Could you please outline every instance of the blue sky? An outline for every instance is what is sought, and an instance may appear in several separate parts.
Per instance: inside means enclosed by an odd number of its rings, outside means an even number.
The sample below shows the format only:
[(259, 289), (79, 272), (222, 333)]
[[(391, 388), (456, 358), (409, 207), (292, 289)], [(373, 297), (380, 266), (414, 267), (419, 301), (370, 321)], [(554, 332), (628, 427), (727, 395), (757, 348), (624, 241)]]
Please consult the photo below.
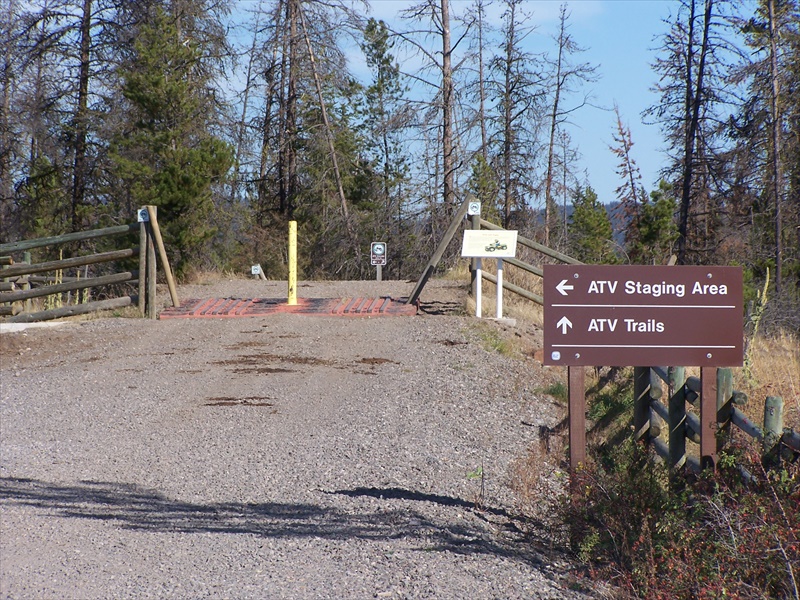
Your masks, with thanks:
[[(657, 81), (651, 65), (655, 61), (659, 38), (669, 27), (664, 22), (677, 7), (677, 2), (669, 0), (585, 0), (570, 3), (573, 13), (573, 35), (580, 44), (590, 49), (585, 55), (599, 67), (600, 80), (592, 85), (598, 104), (610, 108), (616, 103), (619, 107), (623, 122), (630, 128), (634, 144), (632, 152), (643, 176), (643, 183), (649, 192), (657, 186), (659, 170), (664, 166), (662, 135), (657, 125), (648, 125), (643, 122), (642, 112), (659, 101), (659, 96), (650, 90)], [(590, 179), (602, 202), (615, 201), (614, 189), (620, 185), (615, 173), (617, 160), (607, 148), (613, 143), (616, 122), (615, 113), (588, 107), (576, 120), (577, 129), (573, 130), (573, 137), (580, 145), (584, 163)], [(585, 16), (578, 9), (584, 5), (592, 5), (596, 12), (587, 11)]]
[[(643, 183), (648, 191), (655, 189), (664, 160), (659, 126), (644, 124), (641, 113), (659, 99), (651, 90), (656, 78), (651, 66), (655, 59), (659, 38), (667, 29), (665, 21), (679, 7), (675, 0), (574, 0), (566, 3), (570, 14), (570, 32), (576, 43), (587, 50), (577, 60), (597, 65), (600, 80), (586, 88), (594, 95), (593, 103), (605, 109), (586, 107), (573, 118), (568, 132), (582, 155), (581, 168), (603, 203), (616, 200), (614, 192), (619, 183), (616, 173), (617, 160), (608, 148), (613, 142), (616, 120), (613, 110), (615, 102), (619, 107), (623, 121), (631, 130), (634, 143), (633, 155), (641, 171)], [(556, 46), (546, 38), (557, 34), (561, 0), (531, 0), (523, 3), (522, 8), (533, 17), (529, 22), (537, 28), (530, 41), (540, 49), (546, 47), (552, 52)], [(372, 17), (397, 23), (397, 12), (415, 3), (405, 0), (372, 0)], [(472, 5), (472, 0), (451, 0), (451, 11), (455, 14)], [(498, 21), (503, 8), (499, 5), (489, 12)]]
[[(554, 51), (561, 4), (566, 4), (569, 12), (569, 31), (576, 43), (587, 50), (575, 59), (597, 65), (599, 80), (588, 85), (586, 91), (591, 92), (594, 105), (605, 109), (588, 106), (576, 113), (569, 128), (570, 137), (582, 156), (579, 164), (580, 180), (585, 177), (594, 188), (602, 202), (607, 203), (617, 200), (614, 191), (620, 182), (616, 174), (617, 160), (609, 149), (616, 129), (616, 120), (613, 109), (615, 103), (619, 106), (623, 122), (630, 128), (634, 144), (632, 153), (642, 174), (642, 182), (648, 192), (656, 188), (660, 171), (665, 161), (659, 126), (643, 124), (642, 111), (658, 101), (658, 96), (651, 91), (656, 76), (651, 68), (661, 36), (669, 28), (664, 21), (678, 10), (678, 0), (528, 0), (522, 3), (522, 9), (532, 17), (528, 23), (537, 29), (529, 37), (532, 52)], [(410, 25), (399, 20), (398, 14), (404, 9), (420, 2), (407, 0), (370, 0), (371, 16), (385, 21), (399, 30), (409, 29)], [(255, 8), (260, 0), (235, 0), (234, 21), (247, 20), (245, 10)], [(361, 72), (366, 77), (362, 56), (355, 45), (348, 53), (356, 76)], [(488, 10), (489, 19), (499, 28), (504, 8), (498, 0)], [(471, 6), (474, 0), (451, 0), (451, 14), (457, 15)], [(402, 68), (412, 71), (414, 59), (405, 60), (396, 49)], [(249, 35), (244, 35), (241, 41), (245, 48), (250, 45)]]

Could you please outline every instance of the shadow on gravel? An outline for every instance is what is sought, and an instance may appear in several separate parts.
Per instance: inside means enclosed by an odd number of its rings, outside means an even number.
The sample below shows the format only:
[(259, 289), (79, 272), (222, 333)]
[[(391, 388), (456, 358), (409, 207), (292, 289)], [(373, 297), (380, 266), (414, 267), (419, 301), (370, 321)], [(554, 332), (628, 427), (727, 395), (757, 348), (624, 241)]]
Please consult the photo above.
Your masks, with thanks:
[(419, 311), (422, 313), (432, 315), (455, 315), (459, 316), (464, 314), (464, 305), (458, 302), (433, 301), (431, 302), (420, 302), (419, 307)]
[[(131, 484), (107, 482), (83, 481), (73, 484), (58, 484), (31, 479), (0, 477), (0, 502), (38, 508), (51, 517), (108, 521), (122, 528), (150, 532), (244, 534), (281, 538), (313, 537), (338, 540), (359, 539), (376, 541), (402, 539), (418, 543), (421, 551), (447, 551), (465, 554), (492, 554), (524, 561), (535, 566), (543, 564), (543, 556), (518, 535), (494, 536), (486, 523), (492, 524), (492, 529), (503, 528), (502, 524), (492, 523), (486, 518), (472, 525), (465, 519), (429, 517), (405, 504), (391, 510), (385, 506), (368, 510), (357, 508), (344, 509), (301, 503), (222, 503), (200, 504), (173, 500), (156, 491)], [(474, 509), (474, 505), (460, 499), (397, 489), (357, 488), (327, 493), (357, 497), (364, 496), (430, 502), (456, 509)], [(516, 528), (505, 528), (507, 533), (520, 533)], [(505, 520), (505, 511), (494, 511)]]
[(343, 495), (351, 497), (369, 497), (383, 499), (392, 499), (407, 500), (419, 502), (429, 502), (444, 506), (464, 508), (516, 520), (526, 520), (512, 514), (503, 509), (488, 507), (479, 507), (473, 502), (449, 496), (419, 492), (393, 487), (386, 488), (366, 487), (359, 487), (351, 490), (337, 490), (328, 493)]

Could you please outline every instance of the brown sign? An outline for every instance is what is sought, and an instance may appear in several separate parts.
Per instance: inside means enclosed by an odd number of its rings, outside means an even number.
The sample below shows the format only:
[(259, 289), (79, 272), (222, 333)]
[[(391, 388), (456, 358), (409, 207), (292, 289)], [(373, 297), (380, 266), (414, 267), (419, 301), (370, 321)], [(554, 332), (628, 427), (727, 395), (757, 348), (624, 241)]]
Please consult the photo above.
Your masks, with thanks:
[(562, 265), (544, 265), (544, 364), (574, 366), (741, 366), (743, 362), (743, 320), (742, 269), (737, 267)]

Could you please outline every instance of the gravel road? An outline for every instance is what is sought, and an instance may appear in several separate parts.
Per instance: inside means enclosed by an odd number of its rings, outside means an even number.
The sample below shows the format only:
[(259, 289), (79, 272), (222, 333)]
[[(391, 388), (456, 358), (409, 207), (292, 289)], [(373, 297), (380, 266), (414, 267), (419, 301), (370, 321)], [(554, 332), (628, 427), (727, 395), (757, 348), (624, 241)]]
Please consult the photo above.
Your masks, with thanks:
[[(530, 357), (511, 359), (485, 347), (486, 330), (523, 340), (536, 332), (463, 316), (463, 285), (432, 280), (422, 293), (423, 312), (413, 317), (332, 317), (284, 314), (244, 318), (153, 321), (110, 317), (71, 322), (59, 327), (0, 333), (0, 597), (21, 599), (222, 598), (392, 598), (483, 599), (600, 597), (585, 588), (575, 592), (574, 571), (538, 519), (523, 516), (512, 486), (515, 464), (537, 440), (537, 425), (552, 426), (564, 416), (553, 400), (540, 392), (547, 371)], [(413, 285), (405, 282), (301, 283), (300, 297), (405, 296)], [(285, 283), (234, 280), (179, 288), (180, 297), (285, 297)], [(540, 503), (545, 507), (555, 492), (543, 484)]]

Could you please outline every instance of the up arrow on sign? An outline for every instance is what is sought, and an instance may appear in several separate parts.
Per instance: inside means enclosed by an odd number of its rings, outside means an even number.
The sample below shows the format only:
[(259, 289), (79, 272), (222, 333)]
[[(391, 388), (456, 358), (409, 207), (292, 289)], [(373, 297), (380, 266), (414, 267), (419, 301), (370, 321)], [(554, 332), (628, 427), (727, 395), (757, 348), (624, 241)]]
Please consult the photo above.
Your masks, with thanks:
[(557, 322), (557, 327), (562, 329), (562, 334), (566, 334), (568, 329), (572, 328), (573, 324), (565, 315)]

